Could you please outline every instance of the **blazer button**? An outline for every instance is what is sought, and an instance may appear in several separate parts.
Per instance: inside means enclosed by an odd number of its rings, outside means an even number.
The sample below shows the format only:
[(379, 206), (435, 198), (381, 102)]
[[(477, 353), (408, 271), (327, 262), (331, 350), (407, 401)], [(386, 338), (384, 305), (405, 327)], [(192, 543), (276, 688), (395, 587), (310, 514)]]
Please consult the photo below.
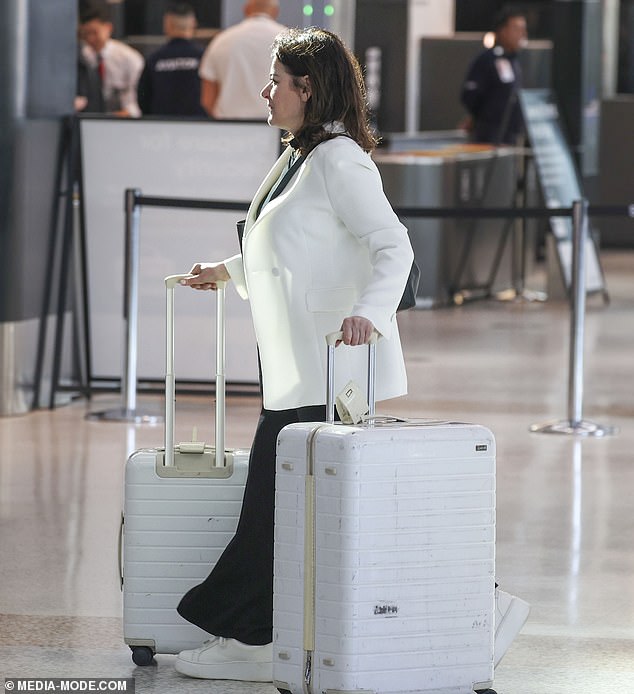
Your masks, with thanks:
[(278, 277), (280, 274), (279, 268), (275, 267), (273, 268), (272, 269), (272, 274), (274, 277)]

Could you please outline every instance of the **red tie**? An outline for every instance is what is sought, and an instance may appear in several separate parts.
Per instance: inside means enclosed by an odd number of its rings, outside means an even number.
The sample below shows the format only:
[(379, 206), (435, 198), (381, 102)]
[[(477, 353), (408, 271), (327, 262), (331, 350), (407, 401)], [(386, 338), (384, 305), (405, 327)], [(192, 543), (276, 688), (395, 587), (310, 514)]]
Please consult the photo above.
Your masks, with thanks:
[(98, 53), (97, 56), (97, 69), (101, 83), (103, 84), (105, 79), (105, 63), (102, 54)]

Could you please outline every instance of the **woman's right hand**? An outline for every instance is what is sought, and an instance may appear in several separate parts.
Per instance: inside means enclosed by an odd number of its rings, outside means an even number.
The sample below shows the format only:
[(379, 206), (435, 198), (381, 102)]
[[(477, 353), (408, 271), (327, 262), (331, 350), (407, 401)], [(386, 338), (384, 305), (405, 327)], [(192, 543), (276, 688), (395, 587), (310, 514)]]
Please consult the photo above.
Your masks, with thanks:
[(196, 263), (190, 271), (189, 276), (180, 280), (181, 285), (188, 286), (198, 290), (216, 290), (218, 281), (226, 282), (230, 280), (230, 276), (224, 264), (222, 263)]

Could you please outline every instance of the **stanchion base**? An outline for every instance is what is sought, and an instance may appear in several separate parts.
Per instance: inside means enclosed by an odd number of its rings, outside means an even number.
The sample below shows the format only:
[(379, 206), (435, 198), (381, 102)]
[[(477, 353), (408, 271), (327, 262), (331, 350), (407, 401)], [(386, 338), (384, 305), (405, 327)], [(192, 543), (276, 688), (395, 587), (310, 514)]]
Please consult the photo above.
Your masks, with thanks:
[(536, 433), (565, 434), (571, 435), (601, 437), (617, 434), (618, 427), (605, 426), (584, 420), (576, 422), (569, 420), (561, 420), (539, 424), (535, 424), (530, 427), (530, 431)]
[(86, 420), (98, 421), (121, 422), (129, 422), (137, 424), (147, 424), (154, 425), (164, 422), (164, 417), (160, 414), (138, 410), (131, 410), (124, 408), (115, 408), (115, 409), (93, 412), (86, 415)]
[(513, 288), (510, 288), (496, 293), (494, 298), (498, 301), (503, 302), (527, 303), (538, 302), (545, 302), (548, 298), (546, 293), (527, 289), (520, 291)]
[(454, 305), (460, 306), (467, 302), (478, 300), (485, 300), (491, 297), (490, 287), (486, 286), (487, 287), (477, 287), (456, 291), (451, 294), (451, 300)]

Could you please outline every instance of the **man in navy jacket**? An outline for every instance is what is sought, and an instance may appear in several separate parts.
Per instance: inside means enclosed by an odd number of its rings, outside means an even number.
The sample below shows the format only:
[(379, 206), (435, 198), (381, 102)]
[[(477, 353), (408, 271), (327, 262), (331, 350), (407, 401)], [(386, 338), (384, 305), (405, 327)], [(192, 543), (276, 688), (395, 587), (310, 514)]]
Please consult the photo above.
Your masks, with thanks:
[(192, 41), (196, 25), (196, 18), (193, 8), (186, 2), (176, 2), (169, 5), (164, 15), (163, 24), (164, 32), (170, 40), (147, 58), (146, 64), (138, 84), (138, 102), (144, 115), (182, 116), (192, 116), (205, 117), (206, 115), (200, 104), (200, 80), (198, 70), (203, 49)]
[(462, 88), (461, 100), (470, 115), (468, 127), (473, 141), (477, 142), (497, 144), (515, 144), (523, 129), (523, 122), (516, 91), (521, 87), (521, 73), (518, 61), (518, 52), (526, 42), (526, 19), (519, 10), (505, 9), (494, 20), (495, 42), (494, 47), (485, 51), (476, 57), (469, 69)]

